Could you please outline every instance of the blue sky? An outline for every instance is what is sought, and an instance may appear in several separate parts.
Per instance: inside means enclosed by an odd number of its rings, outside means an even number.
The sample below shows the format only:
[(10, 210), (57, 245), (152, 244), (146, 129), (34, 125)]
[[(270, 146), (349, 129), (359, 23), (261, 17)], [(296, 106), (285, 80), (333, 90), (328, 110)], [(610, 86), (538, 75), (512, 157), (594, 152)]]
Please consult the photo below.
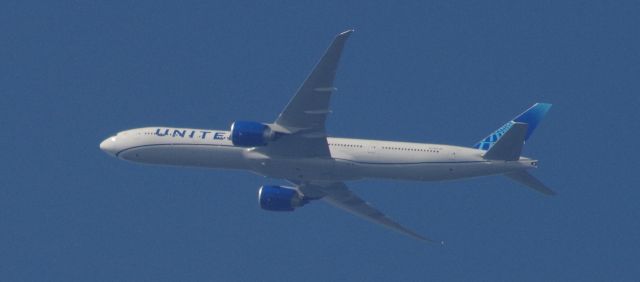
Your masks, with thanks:
[[(638, 130), (640, 98), (640, 44), (638, 33), (640, 5), (634, 1), (559, 3), (564, 1), (457, 1), (388, 3), (384, 1), (328, 1), (250, 2), (81, 1), (3, 1), (0, 5), (0, 143), (3, 155), (0, 182), (0, 279), (9, 281), (28, 280), (267, 280), (353, 280), (630, 281), (640, 278), (640, 232)], [(364, 181), (350, 184), (354, 191), (403, 224), (419, 232), (448, 242), (443, 248), (418, 242), (317, 202), (289, 214), (261, 211), (255, 195), (259, 185), (282, 183), (245, 172), (143, 166), (115, 160), (98, 149), (99, 141), (123, 129), (154, 125), (226, 129), (234, 119), (273, 121), (337, 32), (355, 27), (339, 69), (328, 130), (337, 136), (471, 145), (536, 101), (555, 104), (525, 148), (525, 154), (539, 159), (540, 168), (533, 173), (558, 192), (556, 197), (545, 197), (498, 177), (439, 183)]]

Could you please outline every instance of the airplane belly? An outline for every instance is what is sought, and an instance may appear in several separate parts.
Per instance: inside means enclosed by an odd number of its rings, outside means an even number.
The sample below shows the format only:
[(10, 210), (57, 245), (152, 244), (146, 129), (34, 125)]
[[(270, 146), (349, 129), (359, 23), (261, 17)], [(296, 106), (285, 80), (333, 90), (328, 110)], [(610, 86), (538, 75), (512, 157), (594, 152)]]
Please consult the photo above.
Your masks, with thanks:
[(402, 180), (410, 180), (425, 181), (446, 179), (449, 170), (443, 166), (428, 164), (359, 164), (358, 167), (360, 172), (364, 177), (369, 178), (395, 179)]
[(246, 168), (246, 163), (243, 158), (242, 149), (229, 146), (217, 146), (186, 144), (168, 144), (164, 145), (142, 146), (136, 148), (132, 148), (124, 151), (119, 154), (120, 158), (130, 161), (151, 164), (165, 165), (188, 166), (237, 169), (242, 169)]
[(452, 162), (432, 163), (410, 164), (372, 164), (360, 165), (361, 174), (367, 178), (376, 178), (421, 181), (437, 181), (457, 179), (504, 173), (515, 169), (512, 165), (482, 161), (475, 161), (473, 162)]
[(355, 167), (343, 164), (331, 159), (314, 158), (300, 159), (276, 158), (264, 158), (251, 161), (252, 170), (262, 175), (270, 177), (301, 181), (339, 181), (356, 180), (362, 177), (355, 171)]

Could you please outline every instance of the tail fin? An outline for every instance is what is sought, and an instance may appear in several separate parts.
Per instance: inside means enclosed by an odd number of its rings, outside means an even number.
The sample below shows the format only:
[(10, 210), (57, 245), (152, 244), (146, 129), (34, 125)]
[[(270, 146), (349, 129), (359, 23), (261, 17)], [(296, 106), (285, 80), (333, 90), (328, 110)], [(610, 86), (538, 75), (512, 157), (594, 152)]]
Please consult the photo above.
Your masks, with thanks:
[(511, 121), (508, 122), (485, 138), (480, 141), (472, 147), (483, 150), (489, 150), (515, 123), (523, 123), (527, 124), (527, 129), (524, 138), (525, 142), (529, 138), (535, 129), (552, 105), (547, 103), (537, 103), (516, 117)]

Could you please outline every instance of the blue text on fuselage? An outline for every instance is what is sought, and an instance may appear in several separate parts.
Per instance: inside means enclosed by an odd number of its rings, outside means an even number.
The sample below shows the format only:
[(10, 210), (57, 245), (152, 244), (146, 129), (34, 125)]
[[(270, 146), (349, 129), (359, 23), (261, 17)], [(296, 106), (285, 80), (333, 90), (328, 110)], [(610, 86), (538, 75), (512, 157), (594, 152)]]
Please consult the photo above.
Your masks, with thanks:
[(206, 139), (208, 135), (210, 138), (216, 140), (224, 140), (229, 138), (225, 132), (218, 132), (199, 130), (176, 129), (162, 128), (157, 128), (155, 132), (156, 136), (164, 137), (164, 136), (185, 138), (189, 138), (194, 139), (192, 138)]

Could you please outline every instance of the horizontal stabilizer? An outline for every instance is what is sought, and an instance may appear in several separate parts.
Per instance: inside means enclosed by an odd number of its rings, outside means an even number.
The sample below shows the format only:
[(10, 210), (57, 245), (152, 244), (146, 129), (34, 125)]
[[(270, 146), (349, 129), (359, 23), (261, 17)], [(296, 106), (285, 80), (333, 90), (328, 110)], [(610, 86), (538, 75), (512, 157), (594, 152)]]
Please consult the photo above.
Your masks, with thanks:
[(507, 177), (512, 180), (528, 187), (546, 195), (555, 195), (556, 193), (541, 182), (536, 178), (524, 170), (519, 170), (521, 171), (517, 171), (504, 174)]
[(522, 150), (527, 132), (528, 125), (525, 123), (514, 122), (512, 125), (504, 134), (483, 156), (483, 158), (491, 160), (498, 160), (511, 161), (518, 160)]

